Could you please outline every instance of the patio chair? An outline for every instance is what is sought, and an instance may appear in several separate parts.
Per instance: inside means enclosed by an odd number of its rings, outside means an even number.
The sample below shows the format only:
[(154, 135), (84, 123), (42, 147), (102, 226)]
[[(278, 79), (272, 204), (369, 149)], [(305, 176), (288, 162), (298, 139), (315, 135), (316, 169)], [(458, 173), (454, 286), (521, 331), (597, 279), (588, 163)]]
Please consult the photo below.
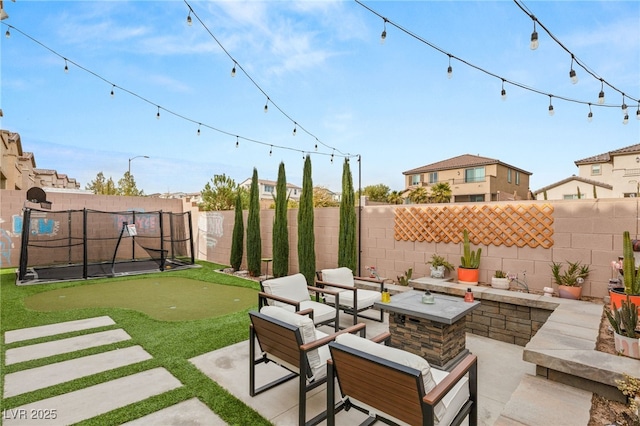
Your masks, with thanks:
[[(259, 309), (266, 305), (278, 306), (294, 312), (311, 309), (313, 311), (310, 315), (315, 325), (333, 325), (335, 331), (339, 331), (339, 311), (335, 306), (327, 304), (322, 301), (321, 295), (333, 296), (339, 300), (339, 296), (337, 292), (329, 289), (324, 289), (307, 285), (307, 281), (303, 274), (299, 273), (293, 275), (261, 281), (260, 284), (262, 290), (259, 294)], [(315, 301), (311, 298), (310, 291), (315, 293)]]
[[(277, 306), (265, 306), (258, 312), (253, 311), (249, 313), (251, 321), (250, 330), (250, 393), (252, 397), (297, 377), (299, 378), (299, 425), (315, 425), (326, 418), (326, 410), (306, 422), (306, 396), (308, 392), (326, 382), (326, 365), (330, 354), (327, 344), (340, 334), (345, 333), (359, 332), (364, 335), (366, 329), (364, 323), (358, 324), (333, 334), (328, 335), (316, 329), (312, 321), (308, 316), (295, 313)], [(290, 372), (256, 389), (256, 365), (272, 361)], [(261, 353), (260, 357), (256, 358), (256, 343), (258, 343)]]
[[(381, 296), (384, 289), (384, 281), (372, 278), (358, 277), (354, 277), (350, 268), (344, 267), (332, 269), (326, 269), (316, 272), (317, 279), (316, 286), (322, 288), (339, 292), (339, 300), (330, 294), (324, 295), (325, 302), (330, 305), (336, 306), (348, 314), (353, 315), (353, 324), (357, 323), (359, 317), (382, 322), (384, 317), (383, 311), (379, 309), (379, 317), (366, 316), (361, 314), (361, 312), (372, 309), (375, 302), (381, 300)], [(368, 290), (356, 287), (357, 282), (364, 282), (378, 286), (380, 290)]]
[[(331, 358), (328, 362), (327, 375), (327, 425), (332, 426), (336, 424), (336, 414), (343, 409), (354, 408), (370, 416), (362, 425), (369, 425), (379, 421), (390, 424), (431, 425), (459, 425), (468, 417), (468, 425), (477, 426), (477, 356), (468, 354), (451, 372), (447, 372), (431, 368), (426, 360), (414, 354), (398, 349), (374, 344), (357, 336), (344, 335), (329, 344)], [(335, 401), (337, 385), (342, 396), (342, 402), (336, 406), (331, 402)]]

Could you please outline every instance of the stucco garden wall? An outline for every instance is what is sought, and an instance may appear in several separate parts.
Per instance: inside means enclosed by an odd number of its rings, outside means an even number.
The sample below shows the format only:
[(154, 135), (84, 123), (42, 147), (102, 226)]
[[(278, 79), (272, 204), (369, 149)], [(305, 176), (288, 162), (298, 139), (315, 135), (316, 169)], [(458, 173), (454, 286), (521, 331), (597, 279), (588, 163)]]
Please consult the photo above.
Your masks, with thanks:
[[(638, 214), (639, 206), (637, 198), (618, 199), (539, 201), (522, 201), (518, 204), (545, 203), (553, 207), (553, 244), (550, 248), (512, 247), (490, 245), (481, 245), (483, 251), (480, 266), (480, 282), (487, 284), (496, 269), (520, 273), (525, 270), (529, 287), (541, 292), (543, 287), (552, 285), (552, 281), (549, 264), (553, 261), (579, 261), (591, 265), (592, 272), (583, 287), (583, 296), (602, 297), (607, 294), (607, 284), (611, 274), (610, 262), (622, 254), (622, 232), (629, 229), (634, 239), (639, 234)], [(462, 249), (460, 244), (447, 243), (399, 241), (394, 238), (395, 210), (404, 206), (368, 206), (362, 208), (361, 273), (366, 274), (365, 266), (376, 266), (381, 276), (395, 280), (409, 268), (413, 268), (413, 278), (428, 276), (428, 261), (433, 253), (444, 255), (453, 265), (458, 265)], [(124, 211), (132, 209), (180, 212), (191, 209), (193, 216), (193, 233), (197, 258), (225, 264), (229, 263), (234, 212), (198, 212), (197, 207), (183, 204), (180, 200), (138, 197), (99, 196), (79, 194), (47, 193), (48, 199), (53, 202), (53, 210), (63, 210), (88, 208), (105, 211)], [(26, 191), (1, 190), (0, 266), (18, 266), (20, 243), (20, 231), (15, 226), (22, 214)], [(315, 209), (316, 263), (317, 269), (336, 267), (337, 262), (339, 215), (339, 208)], [(262, 257), (272, 257), (272, 238), (273, 210), (261, 210)], [(297, 272), (297, 210), (290, 210), (288, 215), (290, 243), (290, 273)], [(509, 203), (495, 202), (486, 205), (503, 206)], [(479, 205), (475, 204), (454, 204), (462, 207)]]

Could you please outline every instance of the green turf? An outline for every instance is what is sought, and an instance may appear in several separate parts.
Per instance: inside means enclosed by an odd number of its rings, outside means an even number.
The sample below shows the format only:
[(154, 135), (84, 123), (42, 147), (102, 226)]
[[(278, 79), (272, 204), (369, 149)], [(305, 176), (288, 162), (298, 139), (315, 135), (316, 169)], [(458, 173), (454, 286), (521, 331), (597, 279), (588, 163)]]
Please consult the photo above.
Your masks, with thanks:
[[(3, 336), (0, 351), (0, 389), (4, 388), (5, 374), (117, 348), (140, 344), (154, 359), (1, 400), (1, 409), (9, 409), (156, 367), (164, 367), (184, 385), (180, 388), (82, 422), (82, 425), (114, 425), (124, 423), (194, 397), (198, 398), (227, 423), (233, 425), (268, 425), (269, 422), (206, 376), (187, 360), (194, 357), (247, 339), (249, 325), (248, 310), (256, 308), (259, 283), (215, 272), (223, 266), (200, 261), (201, 268), (130, 277), (27, 286), (16, 286), (14, 269), (0, 270), (0, 330)], [(252, 306), (239, 307), (233, 312), (214, 317), (210, 315), (202, 319), (178, 321), (159, 320), (143, 312), (140, 308), (108, 307), (100, 300), (102, 307), (88, 306), (77, 306), (46, 311), (39, 311), (27, 306), (27, 299), (34, 300), (63, 292), (67, 294), (82, 293), (93, 287), (119, 283), (124, 284), (149, 280), (144, 284), (168, 280), (182, 281), (183, 277), (201, 295), (218, 286), (228, 287), (233, 292), (244, 295), (248, 289), (254, 294)], [(45, 338), (11, 344), (4, 344), (4, 332), (11, 330), (99, 316), (109, 315), (117, 324), (100, 329), (122, 328), (131, 336), (131, 340), (101, 347), (3, 367), (7, 349), (52, 339)], [(90, 333), (98, 330), (87, 330), (68, 334), (63, 337)], [(185, 292), (187, 287), (180, 287)]]
[(45, 312), (87, 308), (111, 307), (138, 310), (156, 319), (166, 321), (179, 321), (212, 318), (247, 309), (255, 305), (257, 298), (257, 289), (235, 287), (179, 277), (157, 275), (131, 280), (90, 283), (80, 286), (51, 290), (27, 297), (24, 301), (26, 309)]

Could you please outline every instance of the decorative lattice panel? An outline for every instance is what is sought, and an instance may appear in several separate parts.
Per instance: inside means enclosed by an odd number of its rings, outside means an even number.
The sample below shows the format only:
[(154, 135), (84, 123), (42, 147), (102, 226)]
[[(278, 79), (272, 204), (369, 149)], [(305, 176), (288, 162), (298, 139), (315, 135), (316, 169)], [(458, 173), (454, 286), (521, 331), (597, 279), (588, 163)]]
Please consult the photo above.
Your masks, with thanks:
[(463, 229), (468, 229), (471, 242), (477, 244), (501, 246), (500, 245), (523, 247), (527, 246), (549, 248), (553, 245), (553, 207), (549, 204), (523, 204), (489, 205), (477, 204), (479, 205), (451, 205), (404, 207), (395, 209), (395, 239), (399, 241), (458, 243), (462, 241)]

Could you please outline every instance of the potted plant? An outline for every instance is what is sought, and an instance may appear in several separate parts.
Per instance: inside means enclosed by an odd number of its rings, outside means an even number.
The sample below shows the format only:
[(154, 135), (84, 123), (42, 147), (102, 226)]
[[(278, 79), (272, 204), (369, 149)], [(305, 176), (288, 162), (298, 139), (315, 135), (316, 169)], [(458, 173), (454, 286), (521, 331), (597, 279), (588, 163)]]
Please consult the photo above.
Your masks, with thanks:
[(402, 276), (398, 276), (398, 284), (402, 286), (408, 286), (412, 276), (413, 269), (409, 268)]
[(431, 256), (431, 260), (426, 263), (430, 265), (430, 276), (433, 278), (444, 278), (446, 272), (451, 271), (455, 269), (454, 265), (449, 262), (442, 256), (440, 256), (435, 253)]
[(615, 348), (618, 353), (634, 358), (640, 358), (639, 340), (636, 331), (638, 323), (637, 307), (628, 296), (627, 299), (622, 301), (621, 308), (612, 310), (606, 308), (605, 313), (614, 331), (614, 338)]
[(568, 266), (564, 272), (562, 271), (563, 265), (561, 262), (552, 262), (551, 269), (554, 281), (558, 286), (559, 297), (565, 298), (579, 300), (581, 296), (582, 286), (586, 277), (590, 274), (590, 270), (588, 265), (582, 265), (580, 261), (574, 262), (567, 262)]
[(640, 379), (631, 376), (623, 372), (624, 379), (615, 380), (617, 387), (627, 398), (629, 405), (630, 409), (638, 416), (640, 412), (638, 412), (640, 404)]
[(464, 228), (463, 235), (463, 256), (461, 256), (461, 263), (458, 269), (458, 282), (475, 285), (478, 284), (479, 274), (479, 263), (482, 250), (480, 247), (476, 250), (471, 250), (468, 230)]
[(623, 300), (628, 296), (635, 305), (640, 307), (640, 276), (638, 276), (635, 263), (635, 259), (633, 251), (633, 244), (628, 231), (624, 231), (623, 236), (623, 249), (622, 272), (622, 279), (624, 286), (623, 290), (615, 288), (609, 290), (612, 311), (620, 307)]
[(507, 274), (504, 271), (500, 270), (496, 270), (493, 277), (491, 279), (491, 285), (493, 288), (500, 289), (509, 289), (509, 278), (507, 278)]

